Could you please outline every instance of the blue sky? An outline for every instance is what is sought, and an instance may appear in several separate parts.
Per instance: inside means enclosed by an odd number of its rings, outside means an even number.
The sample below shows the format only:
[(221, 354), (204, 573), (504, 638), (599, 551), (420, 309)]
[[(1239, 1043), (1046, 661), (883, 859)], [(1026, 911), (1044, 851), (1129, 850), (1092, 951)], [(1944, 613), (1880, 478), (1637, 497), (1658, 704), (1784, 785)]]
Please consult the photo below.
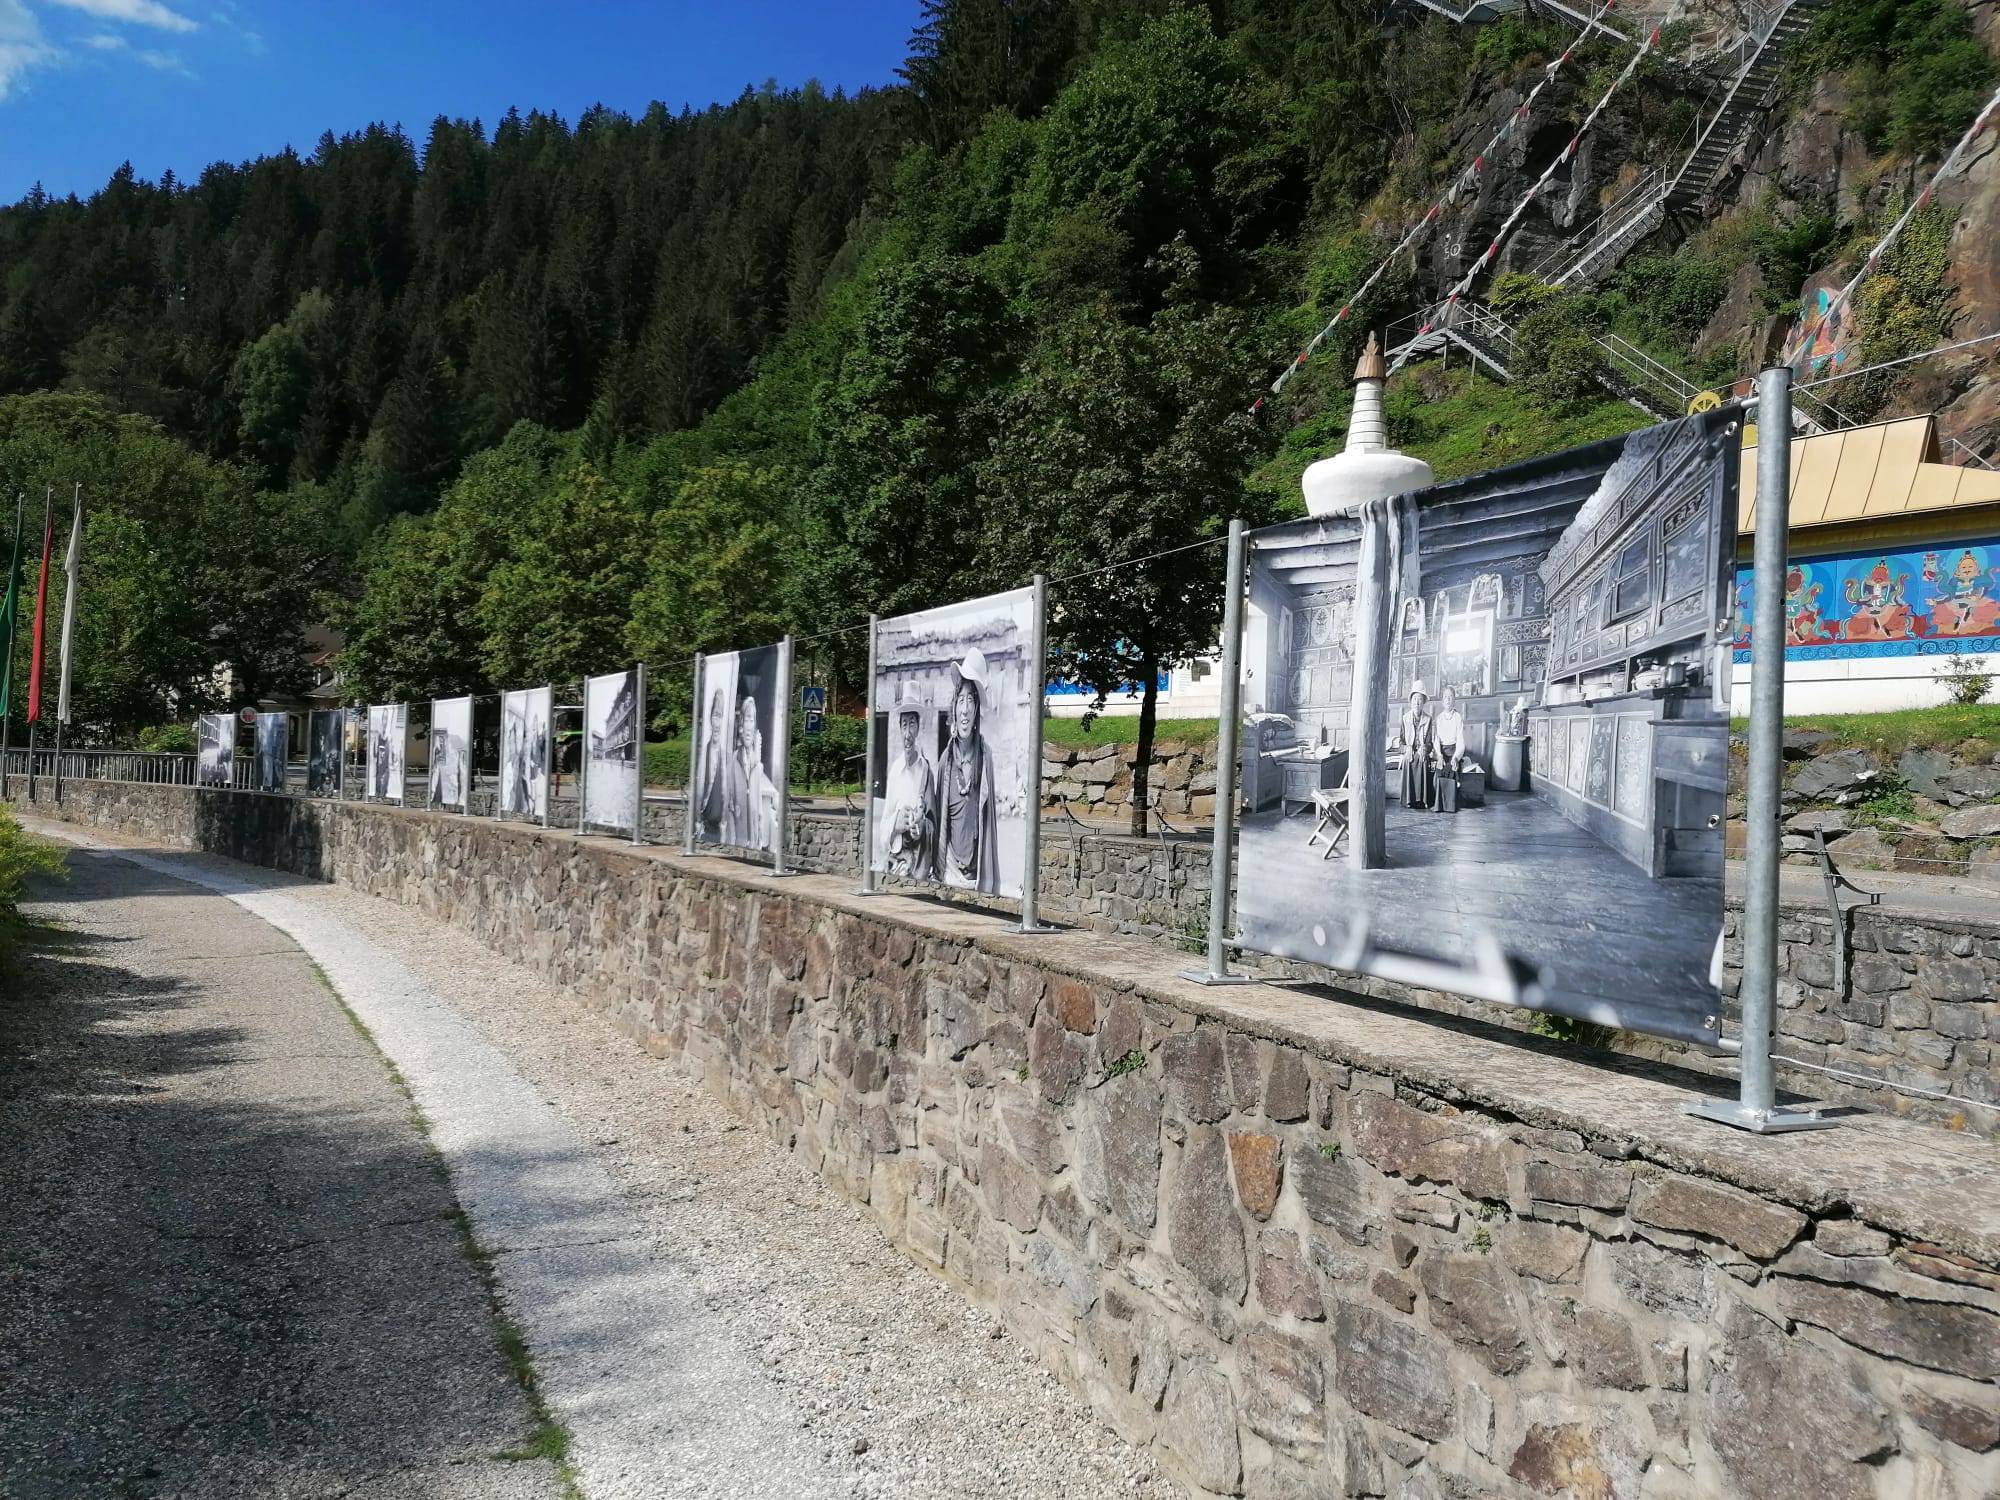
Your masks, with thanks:
[(0, 201), (14, 201), (39, 179), (52, 194), (89, 194), (125, 159), (150, 180), (169, 168), (190, 180), (211, 160), (240, 161), (290, 145), (309, 153), (323, 129), (353, 130), (375, 119), (400, 122), (419, 143), (438, 114), (497, 120), (509, 105), (552, 110), (571, 120), (594, 102), (636, 114), (657, 98), (674, 108), (726, 100), (770, 77), (791, 86), (815, 77), (830, 89), (891, 82), (917, 18), (917, 0), (664, 0), (558, 5), (503, 0), (0, 0)]

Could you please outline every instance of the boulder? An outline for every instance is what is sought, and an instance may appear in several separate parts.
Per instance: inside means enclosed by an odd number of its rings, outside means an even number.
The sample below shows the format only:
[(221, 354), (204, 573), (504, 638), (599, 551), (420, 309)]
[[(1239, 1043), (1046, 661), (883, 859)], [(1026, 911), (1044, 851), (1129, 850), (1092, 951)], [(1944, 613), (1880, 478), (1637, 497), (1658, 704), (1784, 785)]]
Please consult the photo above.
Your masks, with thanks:
[(1810, 835), (1817, 831), (1830, 835), (1847, 832), (1852, 828), (1852, 817), (1846, 810), (1835, 808), (1812, 808), (1792, 815), (1785, 820), (1784, 827), (1787, 833), (1807, 835), (1809, 848), (1811, 844)]
[(1941, 832), (1950, 838), (1962, 840), (2000, 836), (2000, 804), (1984, 804), (1964, 807), (1944, 818), (1941, 824)]
[(1956, 768), (1952, 757), (1937, 749), (1922, 748), (1905, 751), (1896, 761), (1895, 771), (1910, 791), (1923, 797), (1941, 798), (1943, 794), (1943, 780)]
[(1818, 756), (1801, 766), (1789, 783), (1790, 790), (1805, 798), (1832, 798), (1842, 793), (1856, 791), (1879, 777), (1880, 769), (1872, 755), (1864, 749), (1851, 749)]
[(1839, 864), (1876, 869), (1888, 868), (1893, 862), (1895, 849), (1875, 828), (1864, 828), (1829, 841), (1828, 849)]
[(1943, 800), (1956, 807), (1969, 802), (1987, 802), (2000, 801), (2000, 765), (1961, 767), (1943, 778)]
[(1835, 743), (1835, 737), (1823, 732), (1798, 729), (1787, 729), (1783, 735), (1783, 753), (1786, 759), (1808, 759), (1819, 755), (1821, 751)]

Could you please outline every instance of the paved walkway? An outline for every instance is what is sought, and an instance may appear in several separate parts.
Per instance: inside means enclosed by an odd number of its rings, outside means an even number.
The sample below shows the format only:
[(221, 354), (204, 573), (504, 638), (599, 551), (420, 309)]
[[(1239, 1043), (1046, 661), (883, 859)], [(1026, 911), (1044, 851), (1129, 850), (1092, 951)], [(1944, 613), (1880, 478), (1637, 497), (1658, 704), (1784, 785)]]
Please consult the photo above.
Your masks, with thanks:
[(0, 981), (0, 1493), (18, 1500), (99, 1496), (544, 1498), (562, 1493), (551, 1463), (497, 1458), (530, 1442), (536, 1421), (501, 1352), (487, 1292), (462, 1247), (450, 1190), (383, 1059), (348, 1021), (304, 954), (260, 920), (192, 886), (105, 854), (72, 853), (70, 880), (30, 913), (68, 926), (64, 940)]
[[(315, 961), (406, 1079), (535, 1361), (543, 1400), (572, 1434), (571, 1458), (586, 1497), (1174, 1495), (1147, 1458), (1116, 1439), (984, 1315), (890, 1250), (871, 1221), (716, 1103), (677, 1067), (648, 1059), (595, 1015), (454, 931), (390, 903), (208, 857), (120, 848), (117, 860), (139, 880), (174, 881), (199, 917), (181, 925), (205, 933), (216, 908), (262, 932), (265, 946)], [(43, 908), (76, 920), (74, 887)], [(76, 830), (38, 824), (39, 832), (77, 840)]]

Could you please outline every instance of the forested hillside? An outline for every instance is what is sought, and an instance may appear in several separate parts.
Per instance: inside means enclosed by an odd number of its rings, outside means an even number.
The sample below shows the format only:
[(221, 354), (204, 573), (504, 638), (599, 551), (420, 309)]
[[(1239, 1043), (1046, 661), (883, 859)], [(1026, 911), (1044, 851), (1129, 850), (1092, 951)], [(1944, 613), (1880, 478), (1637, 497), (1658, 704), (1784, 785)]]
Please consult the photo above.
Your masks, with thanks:
[[(1170, 549), (1295, 509), (1297, 470), (1345, 435), (1347, 372), (1360, 337), (1420, 308), (1463, 272), (1631, 55), (1618, 41), (1586, 41), (1473, 185), (1284, 394), (1251, 417), (1251, 402), (1575, 39), (1575, 26), (1522, 14), (1477, 27), (1373, 0), (929, 0), (897, 88), (852, 97), (769, 88), (699, 114), (436, 122), (422, 146), (381, 125), (183, 183), (118, 176), (88, 201), (29, 199), (0, 212), (0, 393), (0, 478), (33, 490), (69, 474), (62, 433), (139, 422), (262, 508), (239, 553), (246, 570), (296, 569), (317, 599), (295, 622), (340, 624), (357, 700), (537, 681), (802, 632)], [(1994, 53), (1960, 0), (1829, 0), (1787, 62), (1786, 98), (1720, 199), (1672, 219), (1601, 285), (1559, 293), (1524, 273), (1653, 165), (1677, 156), (1727, 80), (1735, 7), (1706, 0), (1669, 28), (1477, 290), (1519, 323), (1524, 377), (1503, 387), (1462, 366), (1412, 365), (1389, 393), (1395, 438), (1451, 475), (1635, 426), (1648, 418), (1597, 382), (1590, 337), (1608, 328), (1706, 384), (1751, 371), (1781, 343), (1804, 291), (1845, 275), (1991, 91)], [(1993, 328), (2000, 305), (2000, 175), (1987, 155), (1917, 223), (1857, 308), (1862, 353), (1871, 358)], [(1060, 666), (1105, 688), (1206, 647), (1216, 627), (1215, 555), (1200, 550), (1056, 588)], [(2000, 384), (1983, 350), (1849, 390), (1867, 412), (1935, 404), (1975, 444), (2000, 437)], [(85, 700), (101, 733), (130, 731), (146, 713), (87, 672)], [(283, 642), (244, 642), (244, 681), (275, 685), (298, 666)], [(98, 467), (107, 528), (139, 473)], [(212, 692), (191, 669), (171, 681), (183, 709)], [(1621, 6), (1636, 35), (1659, 5)], [(825, 647), (853, 671), (854, 636)]]

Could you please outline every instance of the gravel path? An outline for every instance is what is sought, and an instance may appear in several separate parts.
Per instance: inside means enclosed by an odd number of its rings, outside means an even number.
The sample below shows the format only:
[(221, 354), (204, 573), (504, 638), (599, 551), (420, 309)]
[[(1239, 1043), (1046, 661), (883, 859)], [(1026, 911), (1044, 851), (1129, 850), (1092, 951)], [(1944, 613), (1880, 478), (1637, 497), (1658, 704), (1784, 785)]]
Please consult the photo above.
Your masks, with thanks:
[(503, 1359), (485, 1284), (463, 1250), (450, 1188), (382, 1057), (353, 1027), (300, 950), (249, 914), (203, 890), (101, 853), (71, 852), (69, 883), (41, 888), (28, 914), (68, 930), (0, 983), (0, 1493), (13, 1497), (449, 1497), (453, 1500), (541, 1500), (563, 1492), (551, 1462), (497, 1457), (532, 1440), (536, 1419)]
[[(568, 1211), (603, 1228), (620, 1253), (602, 1318), (578, 1320), (593, 1336), (570, 1343), (538, 1332), (535, 1299), (563, 1296), (563, 1285), (519, 1275), (524, 1255), (503, 1250), (496, 1263), (511, 1309), (527, 1330), (549, 1402), (573, 1429), (584, 1491), (594, 1500), (620, 1495), (1168, 1497), (1180, 1493), (1143, 1453), (1118, 1440), (992, 1321), (943, 1283), (893, 1252), (869, 1218), (727, 1111), (676, 1065), (652, 1060), (595, 1014), (457, 932), (410, 910), (338, 887), (300, 882), (215, 858), (148, 853), (147, 863), (212, 884), (295, 935), (322, 964), (412, 1082), (482, 1238), (492, 1241), (490, 1190), (456, 1154), (448, 1101), (496, 1101), (500, 1074), (452, 1092), (464, 1058), (488, 1052), (514, 1077), (501, 1114), (571, 1137), (576, 1149), (559, 1163), (573, 1185), (600, 1174), (600, 1196), (574, 1185)], [(677, 1462), (647, 1483), (617, 1462), (592, 1466), (592, 1414), (600, 1406), (636, 1422), (628, 1361), (641, 1349), (681, 1344), (699, 1332), (699, 1345), (663, 1384), (644, 1381), (665, 1411), (656, 1450), (676, 1460), (713, 1448), (717, 1463), (692, 1473)], [(728, 1391), (717, 1407), (755, 1431), (755, 1453), (734, 1465), (729, 1434), (674, 1415), (683, 1385)], [(349, 991), (342, 954), (381, 974), (382, 1015)], [(433, 1051), (397, 1034), (395, 1013), (429, 1011)], [(649, 1285), (665, 1300), (642, 1314), (630, 1298)]]

